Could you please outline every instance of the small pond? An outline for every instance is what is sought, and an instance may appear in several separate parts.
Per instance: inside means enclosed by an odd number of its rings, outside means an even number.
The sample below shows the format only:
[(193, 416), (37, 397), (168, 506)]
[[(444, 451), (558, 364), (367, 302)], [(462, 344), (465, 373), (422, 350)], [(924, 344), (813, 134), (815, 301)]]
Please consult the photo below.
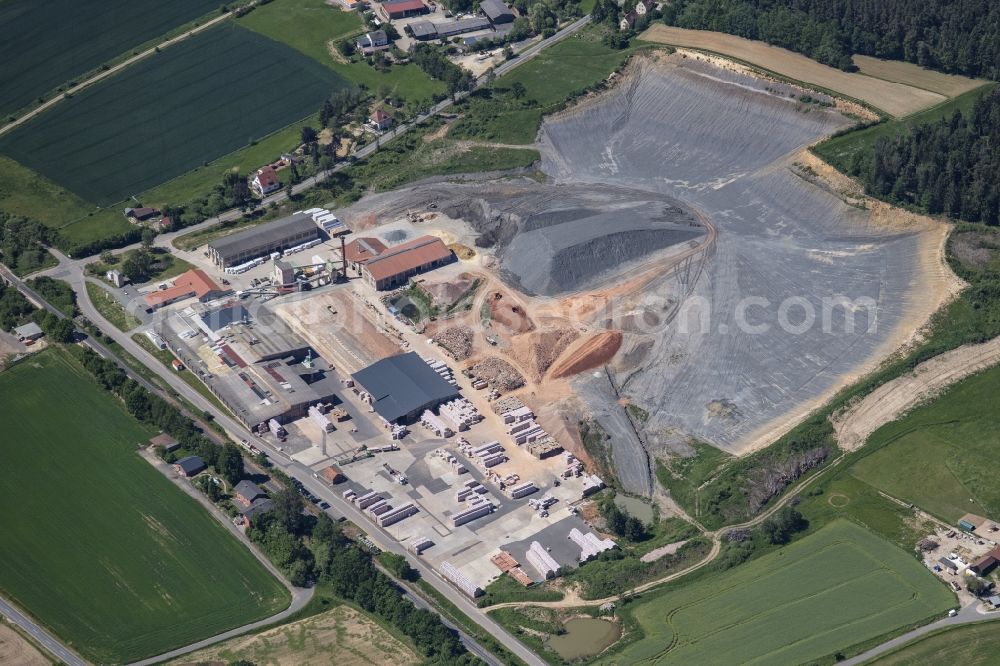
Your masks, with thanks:
[(616, 506), (625, 511), (630, 515), (634, 516), (647, 525), (651, 525), (654, 520), (654, 511), (652, 505), (639, 499), (627, 496), (621, 494), (617, 494), (614, 499)]
[(550, 636), (545, 643), (550, 647), (564, 660), (571, 661), (595, 656), (614, 643), (621, 635), (619, 624), (607, 620), (585, 617), (577, 617), (567, 620), (564, 624), (567, 633), (556, 636)]

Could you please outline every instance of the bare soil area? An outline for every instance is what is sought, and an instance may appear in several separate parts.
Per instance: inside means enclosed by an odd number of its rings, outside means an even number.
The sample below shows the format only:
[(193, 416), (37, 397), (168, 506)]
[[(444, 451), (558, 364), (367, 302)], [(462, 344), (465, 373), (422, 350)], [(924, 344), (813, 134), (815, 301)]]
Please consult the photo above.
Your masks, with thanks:
[(552, 367), (549, 376), (553, 378), (565, 378), (606, 364), (614, 357), (621, 345), (622, 339), (622, 333), (618, 331), (603, 331), (587, 337), (573, 345), (560, 356)]
[(0, 620), (0, 664), (7, 666), (49, 666), (53, 663), (32, 644), (4, 622)]
[(179, 664), (224, 664), (243, 659), (259, 665), (278, 666), (407, 666), (420, 663), (420, 658), (406, 645), (391, 635), (373, 620), (346, 606), (341, 606), (325, 613), (263, 632), (235, 638), (208, 649), (188, 655), (172, 663)]
[(968, 78), (963, 76), (943, 73), (923, 68), (913, 63), (880, 59), (868, 56), (855, 55), (851, 58), (862, 74), (938, 93), (950, 97), (957, 96), (986, 84), (985, 80)]
[(950, 385), (1000, 362), (1000, 337), (977, 345), (967, 345), (935, 357), (918, 365), (913, 371), (881, 386), (856, 404), (836, 416), (833, 420), (839, 446), (844, 450), (852, 451), (862, 446), (870, 435), (881, 426), (897, 419), (913, 408), (933, 398)]
[(856, 73), (848, 73), (819, 63), (803, 55), (781, 48), (731, 35), (707, 31), (691, 30), (656, 24), (641, 34), (640, 39), (647, 41), (710, 51), (741, 60), (788, 78), (814, 85), (863, 101), (894, 116), (905, 116), (935, 105), (945, 100), (945, 95), (896, 82)]

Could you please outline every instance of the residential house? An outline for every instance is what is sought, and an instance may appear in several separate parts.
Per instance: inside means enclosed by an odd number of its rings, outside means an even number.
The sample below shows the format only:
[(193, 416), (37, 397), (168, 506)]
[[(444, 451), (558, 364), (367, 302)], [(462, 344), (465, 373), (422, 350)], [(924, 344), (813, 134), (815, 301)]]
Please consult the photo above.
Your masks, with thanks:
[(635, 8), (635, 13), (639, 16), (643, 16), (651, 12), (656, 9), (657, 3), (653, 0), (639, 0)]
[(379, 51), (388, 50), (391, 46), (386, 31), (380, 30), (366, 33), (357, 39), (356, 44), (359, 51), (366, 55)]
[(205, 470), (207, 466), (199, 456), (189, 456), (177, 461), (174, 465), (175, 471), (180, 474), (189, 478), (194, 476)]
[(635, 10), (630, 11), (621, 18), (619, 26), (621, 31), (627, 31), (634, 28), (637, 18), (637, 14)]
[(372, 127), (378, 130), (383, 131), (391, 127), (393, 120), (391, 116), (390, 116), (381, 109), (377, 109), (370, 115), (369, 123)]
[(281, 188), (281, 184), (276, 171), (272, 166), (269, 165), (258, 169), (251, 183), (251, 187), (259, 196), (263, 197)]
[(249, 505), (248, 507), (244, 508), (234, 521), (237, 526), (249, 527), (254, 516), (266, 513), (273, 509), (273, 500), (266, 498), (259, 498)]
[(124, 211), (126, 216), (134, 221), (144, 221), (160, 215), (160, 211), (157, 209), (149, 207), (139, 207), (135, 208), (126, 208)]
[(234, 488), (234, 498), (235, 502), (244, 507), (250, 507), (257, 499), (266, 499), (267, 495), (253, 482), (246, 480), (241, 480)]

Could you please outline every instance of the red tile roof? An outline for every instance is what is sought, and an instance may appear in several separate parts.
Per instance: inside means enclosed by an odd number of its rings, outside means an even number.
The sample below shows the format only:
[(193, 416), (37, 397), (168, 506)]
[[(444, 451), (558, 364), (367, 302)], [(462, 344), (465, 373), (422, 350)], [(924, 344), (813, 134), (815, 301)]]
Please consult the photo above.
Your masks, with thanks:
[(220, 287), (214, 283), (209, 276), (200, 269), (192, 269), (182, 274), (175, 279), (174, 286), (164, 290), (159, 290), (145, 295), (145, 300), (148, 305), (153, 306), (160, 305), (191, 296), (201, 298), (212, 292), (221, 291)]
[(353, 240), (345, 245), (345, 252), (348, 263), (361, 263), (366, 262), (385, 251), (387, 248), (379, 239), (370, 237), (361, 237)]
[(396, 0), (388, 2), (383, 2), (382, 5), (385, 11), (391, 15), (403, 12), (416, 11), (420, 11), (426, 9), (422, 0)]
[(365, 267), (369, 274), (377, 281), (412, 270), (433, 262), (448, 260), (451, 256), (451, 250), (446, 247), (440, 238), (432, 236), (423, 236), (412, 241), (394, 247), (380, 254), (366, 263)]
[(382, 123), (392, 118), (381, 109), (376, 109), (371, 115), (371, 120), (376, 123)]
[(269, 165), (258, 170), (256, 179), (262, 189), (266, 189), (280, 183), (276, 172), (274, 168)]

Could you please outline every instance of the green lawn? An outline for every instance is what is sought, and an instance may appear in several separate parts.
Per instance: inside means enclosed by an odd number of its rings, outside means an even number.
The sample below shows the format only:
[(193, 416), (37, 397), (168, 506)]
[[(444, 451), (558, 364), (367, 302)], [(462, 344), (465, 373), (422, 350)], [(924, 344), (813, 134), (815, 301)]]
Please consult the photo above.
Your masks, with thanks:
[(994, 622), (957, 627), (933, 634), (874, 660), (865, 663), (869, 666), (896, 666), (926, 664), (959, 664), (963, 666), (989, 666), (997, 663), (1000, 652), (1000, 627)]
[(995, 87), (997, 83), (990, 83), (963, 94), (939, 105), (901, 119), (889, 120), (873, 126), (834, 137), (820, 143), (812, 149), (818, 156), (842, 172), (849, 173), (854, 156), (859, 153), (870, 153), (876, 141), (881, 138), (890, 138), (904, 131), (908, 126), (932, 122), (951, 116), (955, 110), (960, 110), (964, 113), (970, 110), (976, 98)]
[(717, 472), (731, 456), (725, 452), (706, 443), (693, 441), (694, 454), (690, 456), (671, 456), (664, 460), (657, 460), (656, 476), (662, 486), (668, 490), (674, 500), (696, 519), (700, 517), (699, 487), (714, 476)]
[(0, 392), (5, 398), (0, 409), (6, 433), (0, 451), (0, 502), (8, 509), (0, 535), (0, 588), (3, 594), (28, 610), (83, 656), (98, 663), (126, 662), (162, 652), (275, 613), (289, 603), (289, 593), (211, 515), (136, 454), (136, 446), (154, 433), (131, 417), (62, 350), (52, 348), (0, 374)]
[(161, 52), (90, 88), (0, 138), (0, 150), (31, 169), (38, 171), (83, 199), (104, 206), (120, 202), (248, 144), (313, 113), (333, 90), (349, 85), (345, 79), (292, 49), (228, 21)]
[(444, 94), (444, 84), (431, 78), (414, 64), (394, 66), (381, 73), (359, 57), (349, 64), (333, 58), (330, 52), (331, 45), (360, 34), (366, 30), (360, 16), (329, 5), (323, 0), (275, 0), (269, 4), (258, 8), (239, 20), (241, 25), (292, 47), (333, 70), (345, 78), (383, 96), (389, 95), (413, 101), (431, 99), (434, 94)]
[(969, 511), (1000, 520), (1000, 489), (996, 482), (1000, 469), (1000, 415), (986, 406), (995, 404), (1000, 385), (1000, 367), (994, 367), (955, 385), (939, 398), (875, 432), (864, 446), (876, 450), (853, 465), (852, 472), (856, 477), (889, 494), (908, 501), (952, 523)]
[[(195, 267), (185, 260), (172, 254), (168, 250), (153, 247), (150, 251), (154, 259), (153, 267), (148, 280), (137, 285), (142, 285), (175, 277)], [(106, 273), (110, 270), (116, 268), (120, 269), (125, 262), (142, 250), (136, 249), (117, 255), (118, 261), (113, 264), (107, 264), (99, 260), (86, 265), (85, 270), (90, 275), (106, 281)]]
[(38, 97), (120, 55), (181, 25), (218, 8), (219, 2), (212, 0), (102, 0), (99, 8), (92, 3), (69, 0), (47, 0), (44, 4), (33, 0), (7, 0), (0, 4), (0, 24), (3, 28), (3, 38), (0, 42), (0, 88), (4, 93), (0, 98), (0, 114), (8, 114), (31, 103)]
[(89, 298), (95, 309), (106, 319), (116, 327), (124, 332), (134, 329), (142, 323), (135, 316), (125, 310), (117, 299), (105, 289), (91, 282), (87, 282), (86, 287)]
[(909, 554), (848, 521), (835, 521), (812, 535), (732, 570), (657, 593), (626, 608), (640, 626), (644, 637), (600, 661), (607, 664), (805, 663), (940, 614), (955, 604), (953, 595)]

